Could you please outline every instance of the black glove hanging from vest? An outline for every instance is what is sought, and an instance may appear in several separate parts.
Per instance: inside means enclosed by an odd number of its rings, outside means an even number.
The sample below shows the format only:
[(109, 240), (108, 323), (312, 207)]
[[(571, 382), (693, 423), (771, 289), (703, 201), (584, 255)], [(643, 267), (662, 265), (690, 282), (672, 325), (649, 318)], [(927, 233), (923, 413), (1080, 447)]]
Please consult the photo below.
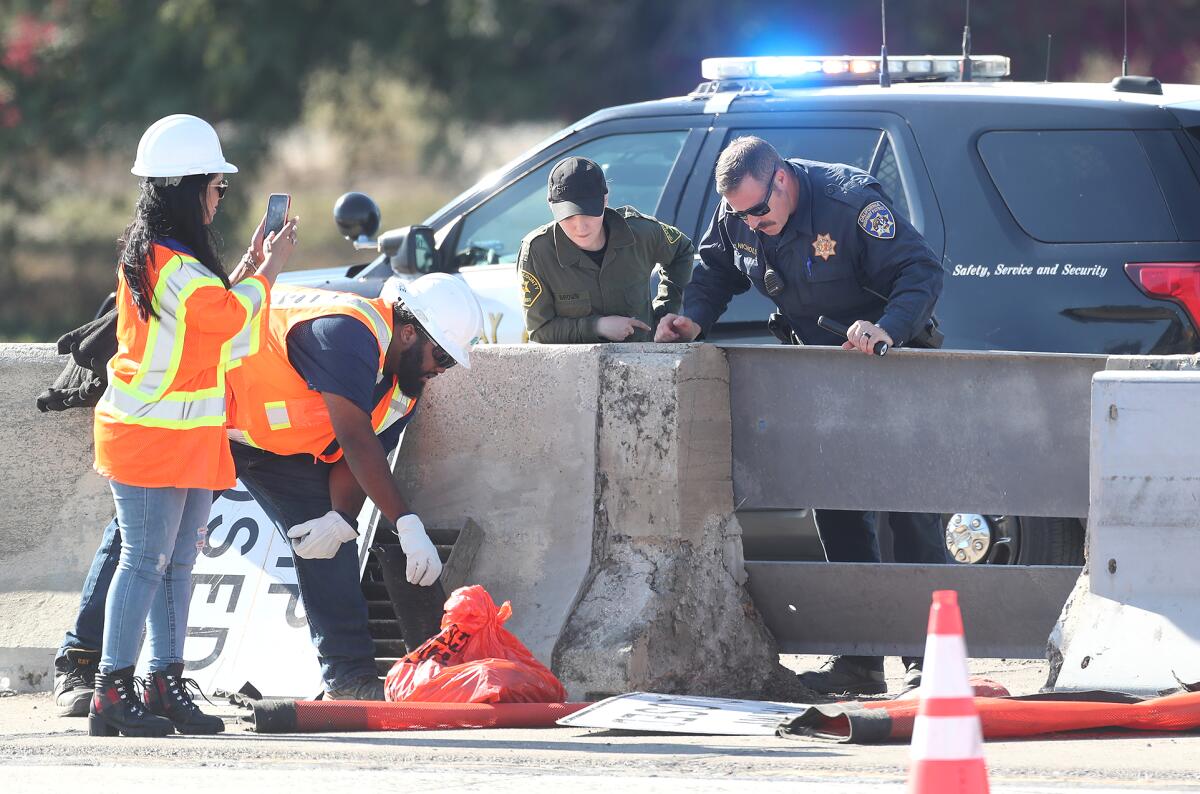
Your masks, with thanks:
[(60, 354), (70, 353), (72, 358), (51, 386), (36, 398), (37, 408), (42, 412), (59, 411), (77, 407), (92, 407), (96, 405), (107, 387), (107, 364), (117, 350), (116, 326), (118, 313), (113, 309), (79, 328), (65, 334), (58, 341), (57, 349)]

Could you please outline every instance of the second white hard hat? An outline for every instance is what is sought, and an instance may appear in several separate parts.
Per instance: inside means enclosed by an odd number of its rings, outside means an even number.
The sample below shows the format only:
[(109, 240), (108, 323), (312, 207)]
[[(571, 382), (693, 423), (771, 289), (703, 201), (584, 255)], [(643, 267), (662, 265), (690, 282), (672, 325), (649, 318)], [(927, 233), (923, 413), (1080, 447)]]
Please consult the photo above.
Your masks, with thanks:
[(394, 285), (395, 295), (414, 316), (437, 344), (466, 369), (470, 367), (469, 350), (480, 337), (483, 327), (483, 314), (479, 302), (470, 288), (461, 278), (442, 273), (426, 275), (409, 282), (398, 282)]
[(238, 168), (225, 160), (218, 136), (212, 126), (202, 119), (188, 114), (176, 114), (159, 119), (147, 129), (139, 142), (135, 162), (131, 170), (134, 175), (145, 177), (179, 177), (197, 174), (237, 173)]

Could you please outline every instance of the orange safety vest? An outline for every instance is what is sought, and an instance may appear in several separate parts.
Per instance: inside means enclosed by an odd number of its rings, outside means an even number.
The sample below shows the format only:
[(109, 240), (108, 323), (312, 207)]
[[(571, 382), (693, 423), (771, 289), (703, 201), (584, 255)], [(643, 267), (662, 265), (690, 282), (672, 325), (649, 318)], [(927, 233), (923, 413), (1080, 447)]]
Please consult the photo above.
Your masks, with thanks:
[[(376, 338), (379, 350), (378, 378), (382, 381), (385, 357), (392, 338), (393, 316), (390, 303), (383, 298), (368, 299), (349, 293), (298, 287), (280, 287), (272, 293), (270, 318), (263, 351), (229, 373), (230, 405), (229, 437), (233, 440), (280, 455), (309, 454), (318, 460), (331, 463), (343, 457), (340, 447), (331, 453), (324, 452), (336, 438), (323, 397), (311, 388), (290, 363), (287, 348), (288, 334), (297, 324), (325, 316), (345, 315), (363, 322)], [(377, 435), (413, 410), (417, 402), (403, 394), (393, 378), (392, 387), (372, 410), (370, 419)]]
[(155, 315), (142, 321), (122, 272), (118, 272), (117, 352), (107, 366), (109, 384), (94, 411), (95, 469), (107, 478), (132, 486), (223, 489), (234, 485), (235, 475), (224, 427), (226, 420), (226, 370), (259, 349), (271, 287), (262, 276), (253, 276), (230, 288), (188, 252), (155, 242), (149, 255), (148, 279)]

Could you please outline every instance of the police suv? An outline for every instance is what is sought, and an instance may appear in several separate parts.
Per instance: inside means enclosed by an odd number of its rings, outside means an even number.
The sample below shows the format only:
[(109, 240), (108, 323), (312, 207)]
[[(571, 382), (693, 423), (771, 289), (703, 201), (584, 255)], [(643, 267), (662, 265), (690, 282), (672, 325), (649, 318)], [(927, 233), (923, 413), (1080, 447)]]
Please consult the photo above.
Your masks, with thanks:
[[(731, 138), (752, 133), (771, 142), (783, 156), (850, 164), (873, 175), (944, 262), (944, 289), (936, 310), (948, 348), (1113, 354), (1197, 353), (1200, 311), (1200, 85), (1161, 85), (1151, 78), (1118, 78), (1111, 84), (1019, 83), (1008, 81), (1009, 60), (1001, 56), (972, 57), (973, 81), (960, 81), (961, 60), (954, 56), (892, 56), (888, 64), (891, 86), (879, 86), (879, 57), (707, 58), (701, 67), (705, 81), (690, 95), (604, 109), (566, 128), (472, 187), (418, 226), (403, 227), (371, 239), (378, 226), (378, 209), (362, 194), (345, 195), (334, 210), (339, 225), (356, 246), (381, 252), (370, 264), (283, 275), (281, 280), (378, 295), (388, 277), (411, 278), (434, 270), (461, 274), (481, 298), (492, 342), (524, 342), (516, 258), (523, 235), (551, 219), (545, 197), (548, 171), (564, 155), (586, 156), (605, 168), (612, 206), (628, 204), (675, 225), (698, 243), (720, 200), (712, 185), (716, 157)], [(1079, 564), (1082, 560), (1083, 526), (1074, 519), (958, 515), (948, 518), (947, 541), (959, 562)], [(773, 304), (754, 290), (735, 298), (708, 338), (714, 342), (774, 342), (765, 329)], [(744, 516), (748, 556), (755, 556), (754, 516)], [(767, 555), (779, 554), (777, 539), (763, 547)]]

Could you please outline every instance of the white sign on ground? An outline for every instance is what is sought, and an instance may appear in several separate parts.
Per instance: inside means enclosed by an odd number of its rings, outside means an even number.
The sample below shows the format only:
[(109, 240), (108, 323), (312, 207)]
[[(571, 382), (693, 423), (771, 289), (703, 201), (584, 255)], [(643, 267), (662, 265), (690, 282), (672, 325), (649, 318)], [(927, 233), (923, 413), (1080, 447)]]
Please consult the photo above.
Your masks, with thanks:
[(809, 707), (803, 704), (647, 693), (638, 692), (608, 698), (557, 721), (562, 726), (688, 734), (744, 736), (773, 736), (780, 723), (804, 712)]
[[(184, 649), (185, 675), (195, 679), (206, 694), (216, 690), (236, 692), (249, 682), (265, 696), (308, 698), (322, 691), (322, 683), (316, 652), (312, 645), (292, 559), (286, 540), (239, 482), (235, 488), (227, 491), (213, 503), (205, 542), (192, 573), (188, 627)], [(144, 671), (149, 649), (144, 647), (139, 668)], [(368, 500), (362, 516), (370, 516), (372, 505)], [(362, 532), (359, 541), (365, 546), (370, 532)]]

